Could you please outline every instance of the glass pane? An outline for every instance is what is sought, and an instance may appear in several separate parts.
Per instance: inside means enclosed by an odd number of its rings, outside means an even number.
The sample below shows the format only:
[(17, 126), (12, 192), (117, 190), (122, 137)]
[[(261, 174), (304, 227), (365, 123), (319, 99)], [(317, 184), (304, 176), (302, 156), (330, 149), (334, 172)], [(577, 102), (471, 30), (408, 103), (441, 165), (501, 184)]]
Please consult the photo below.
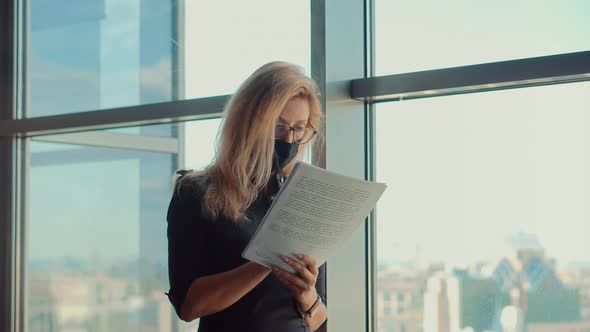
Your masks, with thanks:
[(185, 146), (184, 150), (185, 164), (186, 169), (200, 170), (209, 165), (213, 158), (215, 151), (216, 143), (219, 127), (221, 123), (221, 119), (214, 119), (186, 122), (185, 125), (185, 134), (184, 138)]
[(186, 13), (185, 70), (186, 97), (192, 98), (233, 93), (242, 82), (256, 69), (267, 62), (279, 60), (296, 63), (310, 72), (310, 1), (272, 0), (239, 1), (227, 0), (217, 0), (215, 1), (185, 1)]
[(476, 1), (402, 1), (378, 0), (376, 4), (376, 75), (383, 75), (514, 59), (590, 50), (590, 21), (587, 16), (590, 11), (590, 2), (583, 0), (564, 0), (560, 1), (544, 0), (515, 1), (505, 0), (486, 2)]
[[(166, 213), (172, 189), (173, 172), (178, 168), (176, 154), (98, 147), (104, 142), (94, 142), (97, 146), (55, 143), (35, 140), (31, 142), (30, 195), (27, 252), (27, 332), (42, 331), (195, 331), (199, 322), (186, 323), (179, 320), (164, 293), (168, 291)], [(183, 152), (186, 163), (192, 168), (201, 168), (211, 160), (219, 119), (189, 122), (180, 139), (186, 141)], [(47, 140), (55, 137), (38, 137)]]
[(172, 100), (175, 93), (173, 68), (175, 62), (173, 58), (176, 46), (172, 31), (174, 11), (173, 6), (174, 1), (104, 0), (73, 1), (68, 0), (29, 0), (29, 36), (26, 79), (29, 87), (27, 116), (43, 116), (168, 101)]
[(590, 140), (589, 127), (590, 83), (572, 84), (472, 94), (381, 104), (377, 105), (377, 180), (389, 185), (377, 208), (378, 306), (378, 331), (501, 331), (502, 324), (513, 325), (521, 321), (528, 325), (528, 332), (555, 331), (582, 331), (590, 328), (590, 242), (586, 241), (590, 230)]
[(167, 251), (164, 215), (171, 188), (171, 175), (173, 168), (173, 156), (167, 154), (130, 151), (39, 142), (31, 142), (30, 198), (27, 269), (29, 331), (172, 331), (174, 314), (163, 291), (167, 285)]
[(29, 87), (26, 115), (30, 117), (80, 112), (170, 101), (182, 96), (193, 98), (232, 93), (245, 78), (261, 65), (270, 61), (281, 60), (297, 63), (310, 72), (310, 1), (269, 0), (243, 1), (185, 1), (96, 0), (82, 1), (60, 0), (28, 0), (29, 12), (29, 46), (27, 51), (25, 79)]

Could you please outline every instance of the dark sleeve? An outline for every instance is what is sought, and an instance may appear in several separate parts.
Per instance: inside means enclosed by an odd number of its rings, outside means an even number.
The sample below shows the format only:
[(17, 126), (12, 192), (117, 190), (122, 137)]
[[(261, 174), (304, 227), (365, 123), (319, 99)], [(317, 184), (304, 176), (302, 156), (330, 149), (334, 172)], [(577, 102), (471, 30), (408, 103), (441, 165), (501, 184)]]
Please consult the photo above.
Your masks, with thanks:
[[(178, 316), (180, 317), (181, 308), (189, 288), (194, 280), (206, 274), (207, 264), (207, 248), (205, 223), (200, 216), (201, 198), (194, 186), (185, 182), (177, 181), (169, 206), (167, 214), (168, 260), (168, 267), (170, 287), (168, 298), (173, 305)], [(180, 192), (176, 189), (180, 186)]]
[[(326, 263), (325, 263), (318, 268), (318, 277), (316, 281), (316, 290), (318, 294), (324, 302), (327, 308), (327, 304), (326, 283), (327, 278), (326, 273)], [(327, 318), (326, 321), (315, 331), (326, 332), (327, 330)]]

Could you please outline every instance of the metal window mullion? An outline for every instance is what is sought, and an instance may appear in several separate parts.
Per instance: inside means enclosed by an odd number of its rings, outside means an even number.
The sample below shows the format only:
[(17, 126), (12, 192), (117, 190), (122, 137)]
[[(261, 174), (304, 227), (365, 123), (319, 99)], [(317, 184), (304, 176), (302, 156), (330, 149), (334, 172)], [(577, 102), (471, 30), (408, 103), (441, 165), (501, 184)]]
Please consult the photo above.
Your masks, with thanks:
[[(376, 299), (377, 289), (377, 250), (376, 241), (377, 223), (375, 209), (369, 214), (366, 225), (366, 281), (367, 297), (366, 302), (367, 320), (366, 331), (370, 332), (374, 332), (378, 330), (377, 319), (377, 303)], [(371, 181), (375, 181), (375, 164), (376, 160), (375, 151), (376, 134), (375, 127), (375, 107), (372, 103), (365, 102), (365, 151), (366, 155), (365, 159), (366, 163), (365, 168), (365, 179)], [(365, 10), (365, 34), (364, 38), (365, 42), (365, 78), (373, 77), (375, 72), (375, 8), (375, 0), (365, 0), (364, 8)]]
[(12, 175), (13, 175), (13, 139), (7, 138), (0, 138), (0, 184), (0, 224), (0, 326), (0, 330), (5, 331), (13, 331), (14, 323), (14, 295), (13, 291), (14, 247), (13, 229), (14, 221), (14, 208), (13, 203), (14, 199), (12, 195), (14, 186)]
[(23, 183), (24, 179), (22, 175), (22, 141), (9, 138), (0, 138), (0, 158), (2, 162), (0, 169), (0, 213), (0, 266), (0, 330), (5, 331), (23, 331), (25, 289), (24, 278), (24, 234), (22, 226), (25, 219), (23, 215)]
[[(16, 140), (11, 137), (0, 137), (0, 331), (14, 331), (18, 328), (17, 307), (16, 299), (18, 294), (15, 274), (17, 257), (15, 251), (17, 243), (15, 234), (16, 214), (15, 198), (14, 193), (17, 186), (15, 177), (17, 160), (16, 151)], [(15, 94), (16, 90), (14, 77), (15, 59), (15, 14), (16, 10), (15, 1), (2, 1), (0, 5), (0, 51), (0, 87), (0, 123), (11, 121), (15, 116), (14, 108)]]
[[(326, 123), (326, 135), (325, 164), (327, 169), (358, 178), (364, 178), (366, 174), (366, 149), (365, 102), (350, 99), (349, 86), (350, 80), (366, 76), (365, 49), (365, 0), (325, 0), (317, 2), (316, 6), (323, 6), (323, 32), (324, 44), (320, 56), (324, 57), (324, 67), (318, 68), (323, 74), (322, 81), (318, 83), (322, 86), (322, 93), (325, 97)], [(367, 227), (359, 227), (344, 247), (329, 261), (327, 273), (328, 307), (328, 331), (367, 331), (369, 316), (367, 299), (370, 290), (365, 287), (367, 283)], [(318, 45), (312, 45), (312, 49)]]
[(30, 165), (30, 140), (25, 138), (16, 140), (15, 169), (14, 175), (15, 189), (14, 194), (16, 198), (14, 207), (15, 211), (15, 248), (15, 279), (14, 286), (18, 292), (15, 297), (16, 316), (15, 332), (28, 331), (28, 319), (27, 304), (29, 300), (28, 296), (27, 271), (27, 260), (29, 212), (28, 207), (30, 203), (29, 197)]
[[(320, 93), (320, 99), (323, 116), (325, 120), (326, 110), (326, 46), (325, 23), (325, 0), (320, 1), (310, 0), (311, 22), (311, 45), (310, 49), (311, 53), (311, 76), (318, 86)], [(312, 161), (314, 165), (324, 168), (326, 167), (326, 148), (325, 139), (319, 139), (315, 141), (313, 148)], [(326, 127), (324, 122), (319, 130), (325, 138), (326, 132)]]
[(352, 98), (371, 102), (379, 102), (403, 100), (473, 92), (493, 91), (494, 90), (576, 82), (590, 80), (590, 51), (563, 54), (506, 61), (424, 71), (358, 79), (352, 79), (350, 93)]
[(172, 31), (173, 35), (172, 37), (173, 41), (172, 45), (172, 94), (173, 100), (184, 100), (186, 92), (185, 79), (185, 47), (184, 49), (185, 41), (185, 28), (186, 24), (185, 19), (185, 0), (172, 0), (173, 7), (172, 10)]
[(83, 131), (167, 123), (220, 117), (229, 96), (216, 96), (205, 98), (175, 101), (161, 103), (140, 105), (113, 109), (84, 112), (69, 114), (2, 121), (0, 123), (0, 136), (8, 136), (27, 137), (67, 133)]

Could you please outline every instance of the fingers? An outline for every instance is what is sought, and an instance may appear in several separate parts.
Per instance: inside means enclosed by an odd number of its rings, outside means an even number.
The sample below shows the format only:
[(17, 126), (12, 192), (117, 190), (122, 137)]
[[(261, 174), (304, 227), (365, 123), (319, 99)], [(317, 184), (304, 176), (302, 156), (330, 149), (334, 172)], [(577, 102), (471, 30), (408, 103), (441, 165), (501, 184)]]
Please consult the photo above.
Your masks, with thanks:
[(315, 283), (317, 277), (317, 273), (314, 273), (307, 268), (307, 266), (298, 261), (285, 256), (281, 258), (283, 259), (282, 260), (289, 265), (294, 268), (300, 278), (302, 278), (304, 281), (312, 286), (316, 284)]
[(296, 255), (297, 259), (293, 259), (285, 256), (281, 257), (283, 261), (294, 269), (296, 273), (292, 273), (281, 268), (276, 265), (272, 266), (275, 276), (293, 292), (296, 296), (313, 289), (315, 290), (315, 285), (318, 273), (319, 273), (315, 259), (307, 255), (300, 254)]
[(309, 285), (304, 280), (293, 274), (275, 265), (274, 264), (272, 268), (274, 272), (276, 277), (284, 284), (288, 287), (296, 294), (303, 291), (308, 289)]
[(318, 273), (319, 273), (316, 260), (310, 256), (302, 254), (297, 254), (296, 256), (308, 269), (313, 275), (317, 277)]

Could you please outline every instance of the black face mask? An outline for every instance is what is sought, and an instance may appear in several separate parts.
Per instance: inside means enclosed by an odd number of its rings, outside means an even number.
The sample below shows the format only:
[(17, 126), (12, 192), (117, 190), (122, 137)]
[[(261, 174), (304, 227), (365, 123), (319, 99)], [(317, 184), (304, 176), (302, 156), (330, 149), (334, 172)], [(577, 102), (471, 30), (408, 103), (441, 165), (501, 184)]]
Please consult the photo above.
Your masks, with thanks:
[(291, 162), (296, 155), (298, 151), (299, 144), (295, 142), (291, 143), (286, 142), (281, 139), (275, 139), (273, 159), (272, 170), (278, 173), (290, 162)]

